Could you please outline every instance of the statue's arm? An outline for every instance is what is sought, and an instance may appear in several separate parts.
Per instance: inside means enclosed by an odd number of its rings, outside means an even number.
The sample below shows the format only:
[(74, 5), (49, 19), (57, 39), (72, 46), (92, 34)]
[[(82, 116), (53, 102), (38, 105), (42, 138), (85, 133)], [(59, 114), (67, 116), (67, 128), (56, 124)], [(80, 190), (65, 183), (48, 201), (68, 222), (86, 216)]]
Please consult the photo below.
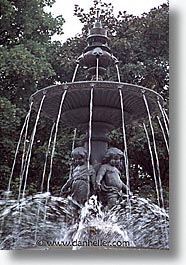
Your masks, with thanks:
[(130, 194), (128, 195), (132, 196), (132, 192), (130, 192), (130, 190), (128, 186), (123, 183), (122, 187), (122, 191), (126, 193), (126, 194)]
[(102, 165), (100, 168), (96, 177), (96, 186), (99, 190), (100, 188), (102, 179), (103, 179), (106, 173), (107, 169), (105, 165)]
[(89, 174), (90, 178), (90, 182), (94, 190), (95, 190), (96, 186), (96, 173), (94, 169), (93, 170), (93, 166), (90, 171), (90, 176)]
[(62, 192), (65, 191), (70, 187), (72, 182), (71, 179), (68, 179), (67, 181), (62, 188), (61, 192), (62, 190)]
[(122, 188), (123, 192), (127, 192), (129, 189), (127, 185), (125, 185), (122, 181)]

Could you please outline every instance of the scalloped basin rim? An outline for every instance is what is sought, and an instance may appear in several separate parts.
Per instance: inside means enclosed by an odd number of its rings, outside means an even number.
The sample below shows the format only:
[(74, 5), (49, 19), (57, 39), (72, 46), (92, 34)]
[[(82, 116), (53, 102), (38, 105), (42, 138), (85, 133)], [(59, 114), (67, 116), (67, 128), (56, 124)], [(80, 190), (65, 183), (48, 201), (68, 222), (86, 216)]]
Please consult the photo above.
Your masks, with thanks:
[[(157, 92), (148, 88), (141, 86), (128, 83), (119, 82), (109, 81), (79, 81), (75, 82), (72, 82), (54, 85), (48, 86), (44, 88), (37, 91), (30, 96), (30, 101), (32, 101), (32, 98), (38, 94), (43, 93), (43, 95), (47, 93), (52, 88), (56, 88), (60, 87), (61, 88), (63, 87), (64, 90), (73, 88), (74, 89), (80, 88), (79, 87), (79, 85), (89, 85), (91, 86), (86, 88), (89, 89), (93, 86), (96, 90), (96, 86), (95, 85), (110, 85), (114, 86), (115, 90), (116, 88), (120, 89), (124, 89), (128, 87), (130, 90), (130, 88), (137, 89), (139, 93), (139, 90), (141, 90), (141, 93), (148, 93), (148, 92), (157, 96), (157, 99), (163, 104), (164, 104), (164, 100), (162, 96)], [(109, 88), (112, 89), (114, 88)], [(108, 90), (108, 87), (107, 88)]]
[(142, 118), (147, 117), (147, 112), (142, 95), (145, 94), (149, 104), (149, 109), (151, 113), (159, 112), (159, 108), (157, 103), (158, 99), (162, 105), (164, 101), (162, 97), (156, 92), (145, 87), (125, 83), (102, 81), (85, 81), (81, 82), (67, 83), (49, 86), (35, 92), (30, 99), (33, 103), (33, 107), (37, 112), (43, 95), (46, 95), (42, 108), (42, 114), (50, 119), (54, 120), (57, 118), (61, 97), (65, 91), (68, 91), (65, 97), (62, 108), (61, 119), (65, 125), (78, 127), (76, 126), (83, 124), (87, 124), (89, 121), (90, 95), (91, 88), (94, 88), (93, 99), (93, 118), (92, 123), (96, 122), (112, 124), (116, 129), (121, 123), (121, 101), (119, 90), (121, 90), (125, 115), (125, 119), (126, 123)]

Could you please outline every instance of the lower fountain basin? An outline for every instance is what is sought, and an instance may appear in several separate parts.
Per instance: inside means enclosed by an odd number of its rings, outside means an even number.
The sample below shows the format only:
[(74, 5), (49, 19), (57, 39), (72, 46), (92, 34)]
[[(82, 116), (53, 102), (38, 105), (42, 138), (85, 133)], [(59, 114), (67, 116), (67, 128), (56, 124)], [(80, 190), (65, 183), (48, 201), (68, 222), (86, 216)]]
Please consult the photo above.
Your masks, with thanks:
[(63, 105), (60, 119), (65, 126), (81, 128), (87, 128), (89, 121), (90, 99), (90, 93), (92, 88), (94, 88), (93, 101), (93, 118), (92, 120), (93, 126), (97, 124), (102, 124), (111, 128), (117, 128), (121, 126), (121, 107), (119, 89), (121, 89), (123, 100), (125, 119), (125, 124), (129, 123), (133, 120), (144, 118), (147, 116), (147, 112), (143, 98), (143, 93), (144, 93), (149, 104), (149, 109), (151, 113), (159, 112), (159, 108), (157, 102), (158, 99), (161, 105), (163, 105), (163, 99), (157, 92), (140, 86), (120, 82), (102, 81), (80, 81), (82, 82), (65, 83), (65, 84), (49, 86), (34, 93), (29, 100), (33, 102), (33, 106), (36, 111), (39, 109), (40, 102), (43, 96), (46, 95), (42, 108), (42, 115), (43, 115), (53, 120), (56, 120), (58, 114), (61, 98), (65, 90), (67, 91)]

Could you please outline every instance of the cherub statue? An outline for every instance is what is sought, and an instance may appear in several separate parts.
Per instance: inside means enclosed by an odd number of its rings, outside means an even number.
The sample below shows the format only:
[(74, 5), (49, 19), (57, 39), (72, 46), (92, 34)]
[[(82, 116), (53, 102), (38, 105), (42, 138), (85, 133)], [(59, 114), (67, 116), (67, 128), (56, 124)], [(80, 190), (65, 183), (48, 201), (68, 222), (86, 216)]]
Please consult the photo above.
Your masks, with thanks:
[(112, 147), (114, 148), (109, 148), (106, 152), (102, 162), (102, 164), (97, 174), (96, 179), (96, 189), (98, 192), (99, 198), (103, 204), (104, 206), (108, 205), (108, 208), (112, 208), (114, 206), (121, 195), (122, 191), (127, 194), (128, 187), (124, 184), (120, 178), (121, 173), (120, 172), (121, 163), (123, 156), (123, 152), (117, 148)]
[(83, 147), (76, 147), (72, 152), (72, 163), (74, 167), (73, 171), (72, 172), (72, 176), (67, 180), (66, 184), (62, 187), (61, 193), (62, 197), (64, 195), (71, 195), (73, 199), (77, 201), (80, 204), (84, 204), (89, 198), (92, 194), (94, 189), (95, 189), (95, 173), (96, 175), (94, 168), (90, 165), (88, 169), (88, 165), (87, 161), (88, 155), (87, 150)]

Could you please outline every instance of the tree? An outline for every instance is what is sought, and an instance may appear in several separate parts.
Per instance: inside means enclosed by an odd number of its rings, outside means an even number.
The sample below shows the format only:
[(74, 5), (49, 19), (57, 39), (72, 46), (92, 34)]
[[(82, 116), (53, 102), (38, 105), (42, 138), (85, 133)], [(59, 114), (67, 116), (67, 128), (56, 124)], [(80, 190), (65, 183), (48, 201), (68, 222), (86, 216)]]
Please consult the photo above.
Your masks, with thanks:
[(29, 105), (29, 98), (32, 93), (36, 91), (39, 87), (47, 85), (51, 81), (53, 76), (55, 76), (55, 72), (49, 60), (49, 56), (47, 52), (52, 45), (51, 37), (55, 34), (62, 34), (64, 21), (63, 16), (53, 17), (52, 14), (45, 11), (45, 7), (51, 7), (55, 0), (32, 0), (28, 1), (22, 0), (1, 0), (0, 3), (0, 66), (1, 71), (0, 78), (1, 114), (1, 150), (2, 154), (1, 163), (1, 176), (5, 177), (1, 188), (4, 190), (7, 183), (13, 159), (13, 155), (19, 136), (25, 115)]
[(7, 98), (19, 106), (27, 108), (28, 106), (28, 99), (31, 94), (36, 91), (39, 84), (41, 82), (44, 86), (45, 80), (56, 74), (53, 69), (47, 58), (47, 50), (51, 44), (51, 37), (54, 33), (61, 34), (63, 33), (62, 28), (64, 21), (61, 15), (55, 18), (51, 14), (44, 11), (45, 6), (50, 6), (56, 1), (50, 0), (47, 1), (43, 0), (36, 0), (26, 1), (22, 0), (18, 1), (1, 0), (1, 18), (0, 37), (1, 41), (0, 52), (0, 66), (1, 70), (0, 83), (1, 96), (5, 93)]
[(13, 104), (6, 98), (2, 97), (1, 99), (0, 97), (0, 149), (1, 155), (0, 176), (0, 180), (3, 185), (5, 179), (10, 175), (10, 170), (11, 168), (14, 155), (15, 147), (15, 139), (12, 139), (12, 136), (20, 125), (20, 120), (24, 113)]

